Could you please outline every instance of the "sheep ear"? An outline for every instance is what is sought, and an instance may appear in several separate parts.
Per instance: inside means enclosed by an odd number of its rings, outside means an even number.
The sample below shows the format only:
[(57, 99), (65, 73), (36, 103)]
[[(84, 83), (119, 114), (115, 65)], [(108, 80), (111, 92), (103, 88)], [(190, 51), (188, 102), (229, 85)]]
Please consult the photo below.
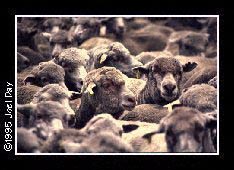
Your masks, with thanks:
[(102, 54), (102, 56), (100, 58), (100, 62), (99, 63), (101, 64), (107, 59), (108, 55), (106, 54)]
[(96, 88), (96, 84), (93, 82), (89, 83), (89, 84), (85, 92), (86, 93), (90, 93), (88, 94), (93, 95), (94, 94), (93, 89), (95, 86)]
[(35, 82), (35, 76), (31, 74), (27, 76), (24, 80), (24, 82), (25, 86), (26, 84), (30, 84), (34, 82)]
[(131, 69), (137, 74), (148, 74), (149, 73), (149, 69), (148, 66), (137, 66), (139, 67), (135, 67)]
[(183, 66), (183, 72), (189, 72), (193, 70), (193, 69), (197, 67), (197, 63), (193, 62), (191, 62), (193, 63), (189, 62), (184, 65)]
[(24, 115), (24, 116), (29, 118), (32, 113), (33, 115), (33, 112), (36, 106), (36, 104), (17, 104), (17, 111)]

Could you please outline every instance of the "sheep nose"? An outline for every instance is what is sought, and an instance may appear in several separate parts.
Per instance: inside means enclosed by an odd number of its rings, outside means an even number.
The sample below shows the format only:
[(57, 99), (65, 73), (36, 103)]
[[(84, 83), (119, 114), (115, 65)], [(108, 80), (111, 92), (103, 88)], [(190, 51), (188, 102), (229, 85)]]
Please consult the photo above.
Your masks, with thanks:
[(123, 97), (122, 106), (125, 108), (123, 109), (130, 110), (131, 110), (135, 107), (136, 103), (135, 96), (131, 94), (127, 94)]
[(27, 68), (30, 64), (31, 63), (27, 60), (26, 61), (25, 59), (24, 64)]
[(83, 86), (83, 79), (78, 79), (77, 83), (77, 87), (80, 88)]
[(166, 90), (167, 93), (171, 93), (175, 90), (176, 86), (177, 85), (171, 84), (167, 84), (162, 87)]
[(135, 97), (130, 95), (127, 95), (126, 98), (127, 101), (131, 103), (135, 103)]

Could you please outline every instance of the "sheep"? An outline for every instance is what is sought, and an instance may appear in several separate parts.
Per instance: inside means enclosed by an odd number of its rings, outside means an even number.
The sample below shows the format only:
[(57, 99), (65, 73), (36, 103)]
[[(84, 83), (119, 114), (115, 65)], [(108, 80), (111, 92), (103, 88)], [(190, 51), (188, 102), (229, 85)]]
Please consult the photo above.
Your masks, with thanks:
[(152, 123), (156, 123), (158, 124), (162, 118), (166, 116), (169, 113), (167, 108), (160, 106), (158, 106), (154, 104), (140, 104), (142, 105), (138, 105), (131, 111), (124, 111), (124, 112), (119, 118), (120, 120), (124, 120), (129, 121), (129, 120), (134, 121), (139, 121)]
[(98, 36), (100, 31), (102, 19), (100, 18), (78, 17), (73, 19), (74, 21), (74, 26), (71, 27), (69, 31), (71, 33), (69, 33), (71, 38), (69, 39), (73, 40), (74, 39), (77, 43), (79, 45), (86, 40), (94, 36)]
[(187, 88), (193, 86), (191, 85), (206, 83), (206, 84), (213, 78), (217, 75), (217, 67), (212, 65), (201, 69), (197, 72), (196, 72), (187, 80), (183, 86), (183, 88)]
[(142, 74), (145, 74), (147, 78), (147, 81), (145, 86), (140, 92), (137, 96), (137, 104), (154, 104), (163, 105), (167, 104), (171, 102), (179, 97), (181, 88), (181, 80), (184, 73), (184, 72), (188, 72), (194, 69), (197, 65), (197, 63), (193, 62), (189, 62), (183, 65), (176, 59), (171, 57), (158, 57), (160, 58), (155, 58), (153, 61), (148, 64), (144, 66), (136, 67), (132, 70), (138, 71)]
[(39, 53), (33, 50), (27, 46), (18, 46), (17, 48), (17, 52), (24, 56), (30, 61), (30, 65), (36, 65), (40, 63), (41, 62), (45, 61), (44, 57)]
[(18, 73), (17, 74), (17, 87), (20, 87), (25, 85), (24, 79), (28, 76), (26, 75), (29, 75), (32, 70), (33, 70), (34, 66), (30, 66), (24, 69)]
[[(126, 32), (126, 28), (127, 30), (125, 20), (123, 17), (111, 17), (109, 18), (104, 18), (102, 22), (104, 28), (105, 26), (106, 30), (106, 34), (103, 35), (110, 34), (114, 34), (115, 38), (119, 39), (123, 38), (123, 37)], [(102, 28), (101, 26), (100, 31)]]
[(95, 47), (95, 46), (104, 45), (109, 45), (113, 42), (115, 41), (109, 38), (101, 37), (93, 37), (91, 38), (90, 38), (83, 42), (79, 47), (79, 48), (89, 50)]
[(188, 88), (183, 90), (181, 95), (179, 99), (182, 105), (185, 106), (195, 108), (202, 112), (208, 112), (213, 111), (217, 109), (217, 89), (207, 84), (200, 84), (198, 85), (194, 85)]
[(44, 37), (42, 33), (38, 33), (32, 37), (32, 43), (31, 48), (42, 55), (44, 59), (44, 61), (49, 61), (51, 59), (51, 55), (52, 51), (49, 40), (45, 37)]
[(147, 82), (141, 79), (133, 78), (128, 78), (126, 75), (125, 79), (125, 83), (128, 89), (132, 91), (135, 96), (145, 87), (146, 83)]
[[(143, 52), (137, 56), (136, 55), (136, 59), (146, 65), (152, 61), (156, 58), (161, 57), (170, 57), (175, 58), (181, 62), (181, 64), (184, 64), (188, 62), (195, 62), (197, 63), (197, 67), (191, 71), (190, 72), (186, 72), (182, 78), (181, 83), (181, 89), (186, 88), (194, 84), (208, 83), (208, 81), (216, 75), (217, 71), (217, 63), (216, 59), (210, 59), (198, 56), (183, 56), (179, 55), (173, 56), (170, 52), (166, 51), (161, 51), (163, 52)], [(141, 79), (145, 79), (144, 74), (139, 74), (139, 76)]]
[(205, 25), (205, 24), (209, 18), (201, 17), (203, 18), (199, 17), (184, 17), (180, 18), (180, 17), (177, 18), (173, 17), (169, 17), (164, 24), (165, 25), (173, 28), (177, 31), (186, 30), (194, 31), (198, 31), (202, 30), (202, 29)]
[(135, 73), (133, 73), (132, 68), (137, 66), (141, 66), (143, 64), (134, 59), (134, 58), (130, 53), (121, 43), (117, 42), (114, 42), (109, 45), (101, 45), (89, 50), (90, 59), (89, 63), (89, 67), (88, 71), (99, 68), (104, 66), (115, 67), (125, 74), (129, 77), (135, 77)]
[(88, 136), (87, 134), (81, 132), (81, 131), (74, 129), (65, 129), (63, 130), (58, 132), (53, 135), (46, 143), (43, 147), (42, 151), (44, 152), (55, 153), (59, 152), (72, 153), (90, 153), (88, 152), (95, 153), (99, 153), (128, 152), (133, 152), (131, 145), (127, 143), (119, 137), (107, 132), (101, 132), (97, 134)]
[(95, 116), (89, 121), (85, 127), (80, 130), (70, 129), (65, 129), (59, 132), (54, 133), (54, 134), (46, 143), (43, 147), (43, 152), (67, 152), (71, 153), (72, 152), (76, 153), (81, 152), (124, 152), (128, 151), (128, 152), (132, 151), (131, 145), (125, 142), (120, 138), (123, 132), (123, 127), (126, 127), (127, 125), (122, 127), (122, 125), (118, 123), (116, 119), (115, 119), (109, 114), (100, 114)]
[(123, 132), (123, 127), (118, 124), (116, 119), (114, 119), (112, 115), (105, 113), (103, 113), (95, 116), (87, 123), (85, 127), (80, 130), (90, 135), (91, 134), (96, 134), (100, 132), (108, 132), (112, 133), (117, 136), (121, 136)]
[(124, 75), (120, 71), (113, 67), (103, 67), (89, 72), (85, 79), (82, 89), (81, 105), (76, 113), (76, 127), (79, 128), (83, 127), (93, 116), (102, 113), (109, 113), (115, 117), (119, 117), (124, 110), (132, 110), (135, 106), (135, 95), (125, 86), (125, 82)]
[(165, 50), (169, 51), (174, 55), (180, 55), (191, 56), (204, 55), (206, 48), (208, 44), (208, 40), (209, 34), (205, 33), (199, 33), (191, 31), (177, 31), (179, 32), (175, 32), (170, 35), (169, 41)]
[(31, 85), (27, 85), (25, 86), (17, 87), (17, 103), (20, 104), (25, 104), (29, 103), (33, 100), (34, 96), (41, 88), (37, 86)]
[(85, 139), (85, 140), (81, 146), (78, 150), (78, 152), (82, 152), (105, 153), (118, 153), (133, 152), (133, 150), (132, 146), (119, 137), (107, 132), (101, 132), (97, 135), (94, 135), (89, 138)]
[(142, 52), (135, 57), (135, 58), (143, 64), (145, 65), (146, 64), (150, 62), (156, 58), (163, 56), (166, 57), (173, 57), (172, 53), (168, 51), (156, 51), (152, 52)]
[(54, 57), (58, 56), (62, 51), (63, 49), (68, 48), (72, 45), (76, 45), (77, 44), (72, 44), (72, 42), (70, 42), (68, 38), (69, 35), (68, 31), (64, 30), (61, 30), (57, 27), (56, 27), (50, 32), (52, 33), (44, 32), (41, 34), (48, 39), (49, 39), (49, 40), (52, 50), (51, 56)]
[(39, 137), (44, 140), (45, 140), (52, 135), (54, 131), (57, 131), (68, 127), (68, 124), (67, 115), (74, 115), (73, 111), (72, 110), (68, 110), (61, 104), (57, 102), (51, 101), (42, 101), (42, 102), (35, 104), (26, 104), (22, 105), (18, 104), (17, 107), (17, 111), (24, 115), (28, 120), (28, 124), (23, 127), (30, 128), (34, 128), (34, 133), (36, 133), (38, 137)]
[(81, 89), (83, 84), (83, 80), (86, 75), (87, 75), (86, 66), (89, 59), (89, 57), (88, 52), (84, 49), (80, 49), (72, 47), (73, 48), (64, 49), (59, 55), (59, 56), (54, 58), (53, 61), (54, 62), (59, 65), (62, 66), (65, 71), (65, 84), (68, 88), (69, 90), (76, 91), (80, 92)]
[[(150, 123), (137, 121), (128, 121), (118, 120), (118, 124), (122, 125), (124, 127), (128, 127), (128, 128), (130, 130), (124, 132), (122, 135), (122, 139), (131, 145), (132, 145), (134, 152), (167, 152), (167, 147), (165, 139), (165, 134), (157, 134), (152, 136), (152, 138), (151, 143), (147, 142), (149, 141), (141, 136), (143, 136), (149, 133), (156, 131), (159, 127), (159, 125), (154, 123)], [(131, 128), (129, 128), (129, 127), (133, 127)]]
[(58, 84), (67, 89), (66, 85), (65, 84), (65, 73), (64, 69), (60, 66), (56, 64), (51, 61), (47, 62), (43, 62), (38, 65), (39, 66), (34, 67), (30, 74), (25, 77), (24, 82), (26, 84), (30, 84), (42, 87), (48, 84)]
[(22, 71), (23, 69), (27, 68), (30, 64), (30, 62), (28, 58), (17, 52), (17, 73)]
[(67, 115), (67, 120), (69, 120), (69, 123), (68, 123), (70, 127), (74, 124), (75, 118), (74, 111), (71, 107), (69, 101), (72, 97), (77, 95), (77, 93), (70, 91), (69, 91), (66, 89), (57, 84), (50, 84), (45, 86), (41, 89), (35, 94), (34, 94), (33, 98), (31, 102), (32, 104), (36, 104), (41, 102), (44, 101), (53, 101), (58, 102), (64, 106), (64, 110), (65, 109), (69, 112), (67, 113), (72, 113), (71, 115)]
[(143, 28), (127, 31), (123, 38), (118, 40), (118, 41), (122, 42), (125, 47), (130, 51), (132, 55), (136, 55), (144, 51), (159, 51), (164, 50), (167, 44), (168, 40), (168, 38), (173, 31), (173, 29), (165, 26), (162, 26), (154, 24), (150, 24), (143, 27)]
[(216, 118), (213, 117), (206, 114), (204, 114), (197, 110), (192, 108), (184, 107), (180, 107), (175, 109), (168, 115), (161, 120), (159, 129), (154, 132), (149, 133), (144, 135), (143, 138), (150, 140), (151, 136), (157, 133), (165, 133), (165, 137), (167, 145), (168, 152), (216, 152), (214, 147), (212, 141), (210, 134), (210, 129), (216, 126), (217, 122)]
[(208, 83), (210, 85), (216, 88), (217, 88), (217, 76), (215, 76), (215, 77), (211, 79)]
[(17, 152), (20, 153), (36, 153), (40, 152), (40, 142), (36, 135), (34, 134), (29, 130), (25, 128), (17, 128)]
[(17, 22), (17, 45), (22, 46), (24, 46), (30, 44), (31, 37), (37, 33), (37, 29), (33, 27), (26, 25), (28, 24), (22, 23)]

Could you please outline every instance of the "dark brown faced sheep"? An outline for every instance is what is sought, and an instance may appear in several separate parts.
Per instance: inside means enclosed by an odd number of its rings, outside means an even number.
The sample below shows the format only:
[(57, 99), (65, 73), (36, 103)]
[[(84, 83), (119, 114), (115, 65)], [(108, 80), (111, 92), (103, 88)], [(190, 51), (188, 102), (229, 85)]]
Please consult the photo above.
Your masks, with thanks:
[(166, 136), (167, 147), (169, 152), (215, 152), (215, 150), (211, 138), (209, 129), (215, 127), (217, 122), (216, 118), (202, 113), (195, 109), (191, 108), (184, 107), (180, 107), (173, 110), (174, 111), (161, 120), (159, 130), (155, 132), (144, 135), (144, 138), (150, 139), (153, 134), (165, 132)]
[(49, 84), (58, 84), (65, 88), (67, 88), (64, 82), (65, 73), (64, 69), (60, 66), (50, 61), (51, 62), (43, 62), (38, 65), (39, 66), (34, 67), (30, 74), (24, 79), (25, 84), (30, 84), (42, 87)]
[(54, 58), (53, 61), (57, 64), (63, 67), (65, 71), (65, 83), (69, 90), (81, 92), (80, 91), (82, 87), (84, 78), (87, 74), (86, 69), (87, 63), (89, 59), (89, 56), (87, 51), (83, 49), (80, 49), (72, 47), (64, 50), (59, 54), (59, 56)]
[(64, 128), (68, 127), (68, 124), (67, 115), (74, 115), (71, 110), (69, 111), (65, 109), (63, 105), (57, 102), (49, 101), (42, 101), (42, 102), (35, 104), (33, 104), (17, 105), (17, 111), (21, 113), (27, 118), (29, 123), (26, 127), (29, 128), (35, 128), (34, 132), (38, 135), (37, 136), (45, 140), (46, 139), (53, 134), (54, 131), (63, 129)]
[(108, 45), (101, 45), (94, 48), (89, 51), (90, 58), (89, 65), (89, 70), (96, 69), (104, 66), (113, 67), (117, 68), (118, 69), (129, 77), (136, 77), (135, 73), (132, 70), (133, 67), (142, 66), (142, 63), (141, 63), (134, 58), (134, 57), (130, 55), (130, 53), (121, 43), (117, 42), (114, 42)]
[(103, 113), (108, 113), (114, 116), (114, 117), (118, 117), (124, 110), (132, 110), (135, 106), (135, 96), (125, 85), (124, 75), (119, 71), (113, 67), (103, 67), (89, 72), (85, 79), (84, 84), (82, 91), (81, 104), (78, 111), (76, 113), (76, 127), (81, 128), (95, 115)]
[(137, 98), (138, 104), (154, 104), (165, 105), (178, 98), (180, 93), (180, 88), (182, 76), (184, 72), (188, 72), (192, 70), (196, 67), (197, 63), (187, 63), (183, 66), (177, 59), (169, 57), (160, 57), (155, 59), (151, 62), (145, 66), (139, 67), (134, 68), (135, 71), (138, 71), (146, 75), (147, 79), (146, 85), (145, 86), (143, 90), (138, 94)]

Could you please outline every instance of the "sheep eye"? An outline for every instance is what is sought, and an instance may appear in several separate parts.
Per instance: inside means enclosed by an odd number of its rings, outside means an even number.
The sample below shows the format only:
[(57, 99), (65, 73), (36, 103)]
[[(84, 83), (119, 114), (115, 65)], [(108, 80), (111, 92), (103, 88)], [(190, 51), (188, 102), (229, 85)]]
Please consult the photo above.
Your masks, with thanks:
[(41, 79), (42, 82), (47, 82), (47, 78), (43, 77)]
[(111, 83), (104, 83), (103, 86), (105, 88), (109, 88), (111, 85)]
[(50, 44), (51, 46), (55, 46), (55, 43), (54, 42), (50, 42)]
[(43, 116), (39, 115), (38, 114), (37, 119), (42, 119), (42, 117)]
[(68, 72), (71, 73), (74, 71), (72, 69), (68, 69)]

